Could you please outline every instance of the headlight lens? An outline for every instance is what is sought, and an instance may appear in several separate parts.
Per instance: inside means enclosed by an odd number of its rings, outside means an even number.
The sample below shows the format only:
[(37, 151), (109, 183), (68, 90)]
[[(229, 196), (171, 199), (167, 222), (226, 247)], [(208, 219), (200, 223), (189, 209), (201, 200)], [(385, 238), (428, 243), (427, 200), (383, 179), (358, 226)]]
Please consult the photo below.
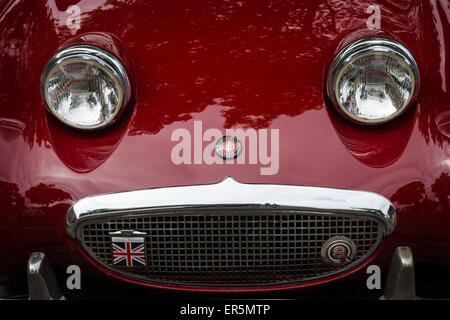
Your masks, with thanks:
[(349, 119), (357, 123), (372, 124), (384, 123), (400, 115), (412, 102), (417, 94), (419, 86), (419, 74), (417, 65), (414, 58), (408, 49), (398, 42), (387, 38), (372, 37), (356, 41), (339, 52), (332, 62), (328, 76), (327, 90), (330, 98), (337, 109)]
[(41, 77), (41, 90), (49, 111), (66, 124), (73, 127), (86, 130), (103, 128), (114, 122), (119, 116), (130, 99), (130, 82), (125, 68), (121, 62), (111, 54), (97, 47), (86, 45), (78, 45), (65, 48), (56, 53), (49, 61), (45, 67)]

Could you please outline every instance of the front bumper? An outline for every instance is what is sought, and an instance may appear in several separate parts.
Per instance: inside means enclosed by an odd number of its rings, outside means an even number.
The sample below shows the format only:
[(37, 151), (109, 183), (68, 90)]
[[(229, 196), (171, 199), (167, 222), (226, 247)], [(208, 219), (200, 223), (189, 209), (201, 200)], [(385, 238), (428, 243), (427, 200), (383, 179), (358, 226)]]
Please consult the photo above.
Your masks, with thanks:
[[(384, 294), (378, 298), (382, 300), (415, 300), (419, 298), (416, 296), (415, 275), (414, 264), (412, 250), (408, 247), (397, 247), (393, 255), (384, 287)], [(27, 271), (29, 294), (29, 299), (34, 300), (64, 300), (65, 298), (62, 294), (51, 265), (45, 254), (37, 252), (31, 255), (27, 267)]]

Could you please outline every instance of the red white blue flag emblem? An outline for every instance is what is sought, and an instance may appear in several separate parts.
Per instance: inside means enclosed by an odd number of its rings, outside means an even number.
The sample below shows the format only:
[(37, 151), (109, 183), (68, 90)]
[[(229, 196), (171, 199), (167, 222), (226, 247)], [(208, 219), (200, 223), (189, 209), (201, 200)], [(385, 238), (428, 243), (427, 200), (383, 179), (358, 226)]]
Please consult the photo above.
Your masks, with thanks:
[(138, 266), (146, 266), (145, 247), (144, 237), (112, 237), (113, 261), (113, 265), (120, 265), (129, 267)]

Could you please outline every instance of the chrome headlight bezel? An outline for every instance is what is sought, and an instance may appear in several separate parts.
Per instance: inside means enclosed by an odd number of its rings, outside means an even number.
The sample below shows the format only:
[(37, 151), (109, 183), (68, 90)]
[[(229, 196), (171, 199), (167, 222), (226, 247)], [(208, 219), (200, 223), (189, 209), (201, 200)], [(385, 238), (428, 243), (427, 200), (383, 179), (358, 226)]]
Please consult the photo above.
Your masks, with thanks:
[[(94, 45), (82, 45), (72, 45), (61, 49), (54, 54), (49, 60), (45, 66), (41, 75), (40, 84), (42, 98), (45, 102), (46, 107), (49, 112), (62, 122), (67, 125), (74, 128), (88, 131), (105, 128), (115, 122), (120, 116), (130, 101), (132, 93), (131, 83), (125, 66), (117, 57), (105, 50), (95, 46)], [(51, 102), (49, 100), (47, 88), (48, 88), (49, 80), (55, 71), (60, 67), (69, 63), (88, 62), (103, 70), (121, 90), (119, 104), (115, 111), (106, 121), (93, 125), (82, 125), (69, 121), (57, 113), (54, 109)]]
[[(410, 50), (399, 42), (390, 38), (378, 37), (370, 37), (360, 39), (351, 43), (338, 52), (334, 58), (328, 70), (326, 86), (327, 94), (335, 108), (340, 113), (349, 120), (359, 124), (374, 125), (386, 123), (396, 118), (404, 112), (416, 100), (420, 85), (420, 78), (418, 66), (415, 59)], [(341, 104), (336, 88), (339, 83), (341, 72), (350, 64), (357, 59), (365, 55), (372, 55), (376, 53), (382, 53), (396, 59), (407, 67), (413, 80), (411, 93), (407, 101), (399, 110), (386, 117), (375, 119), (368, 119), (359, 117), (348, 111), (346, 107)]]

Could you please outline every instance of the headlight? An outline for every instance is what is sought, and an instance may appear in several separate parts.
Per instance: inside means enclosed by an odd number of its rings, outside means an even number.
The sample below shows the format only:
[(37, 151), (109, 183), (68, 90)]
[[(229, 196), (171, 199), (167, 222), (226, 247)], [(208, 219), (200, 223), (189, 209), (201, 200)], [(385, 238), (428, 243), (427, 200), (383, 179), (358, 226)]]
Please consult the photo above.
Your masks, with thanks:
[(64, 123), (70, 126), (81, 129), (98, 129), (108, 126), (116, 120), (130, 100), (131, 88), (125, 67), (118, 59), (111, 54), (99, 48), (88, 45), (79, 45), (65, 48), (59, 51), (49, 60), (44, 69), (41, 78), (41, 87), (42, 95), (45, 100), (48, 110)]
[(415, 59), (408, 49), (398, 42), (387, 38), (372, 37), (359, 40), (350, 44), (339, 52), (332, 62), (328, 75), (327, 92), (336, 109), (353, 122), (368, 124), (379, 124), (390, 120), (401, 114), (414, 100), (419, 87), (419, 72)]

